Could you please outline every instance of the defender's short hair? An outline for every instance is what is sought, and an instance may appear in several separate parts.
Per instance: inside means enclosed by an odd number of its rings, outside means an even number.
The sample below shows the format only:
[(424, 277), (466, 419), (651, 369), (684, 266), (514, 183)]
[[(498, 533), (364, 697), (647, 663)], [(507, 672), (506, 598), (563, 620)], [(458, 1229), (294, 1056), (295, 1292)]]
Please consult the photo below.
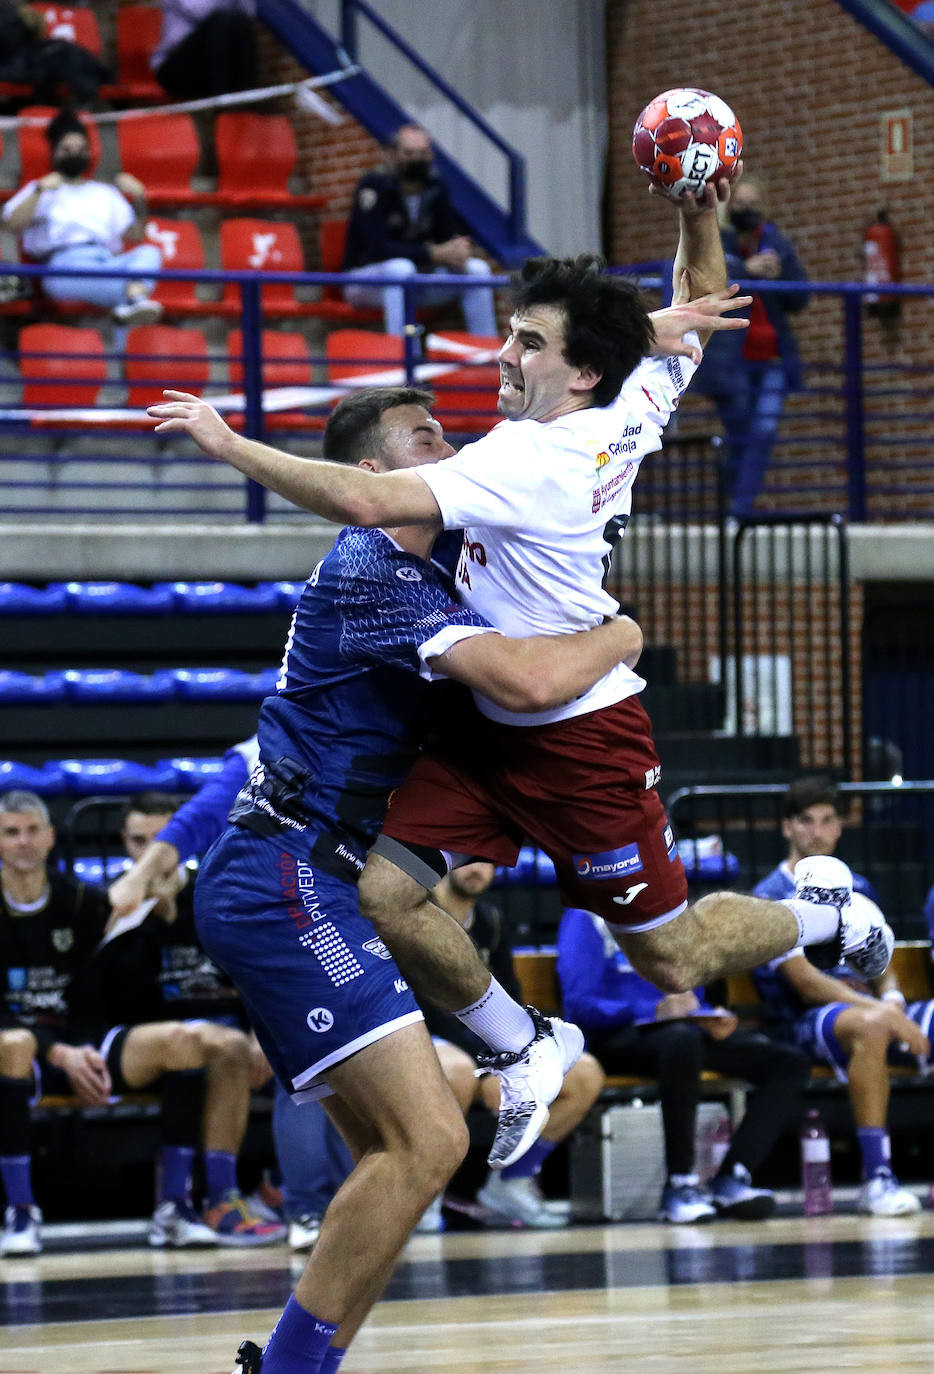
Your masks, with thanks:
[(36, 812), (40, 814), (47, 825), (51, 819), (47, 805), (37, 793), (23, 789), (9, 791), (0, 795), (0, 814)]
[(356, 464), (365, 458), (380, 457), (379, 427), (382, 416), (389, 410), (404, 406), (420, 406), (429, 411), (435, 400), (433, 393), (424, 389), (413, 387), (369, 387), (353, 391), (338, 402), (328, 420), (323, 437), (323, 456), (327, 460), (350, 465)]
[(593, 405), (606, 406), (615, 399), (627, 377), (650, 350), (655, 336), (649, 313), (636, 285), (622, 277), (607, 275), (603, 258), (590, 253), (573, 258), (540, 257), (528, 259), (511, 281), (513, 308), (520, 314), (537, 305), (559, 307), (566, 316), (564, 356), (570, 365), (580, 368), (589, 366), (603, 375), (593, 391)]
[(791, 783), (784, 798), (782, 812), (783, 818), (788, 819), (799, 816), (811, 807), (818, 805), (829, 805), (840, 815), (842, 811), (841, 800), (838, 786), (828, 774), (801, 777)]

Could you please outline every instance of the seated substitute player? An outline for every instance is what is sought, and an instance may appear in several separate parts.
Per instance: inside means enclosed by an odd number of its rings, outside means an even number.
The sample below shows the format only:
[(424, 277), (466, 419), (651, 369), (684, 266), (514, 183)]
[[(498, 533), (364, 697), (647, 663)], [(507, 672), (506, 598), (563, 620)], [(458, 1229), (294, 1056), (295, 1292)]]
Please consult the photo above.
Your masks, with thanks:
[(0, 1168), (8, 1199), (0, 1255), (36, 1254), (41, 1248), (41, 1217), (32, 1194), (29, 1119), (31, 1098), (42, 1093), (75, 1094), (86, 1105), (103, 1106), (112, 1096), (151, 1087), (162, 1094), (163, 1148), (158, 1169), (160, 1196), (149, 1237), (154, 1245), (216, 1245), (222, 1237), (197, 1216), (191, 1205), (189, 1164), (200, 1120), (180, 1082), (190, 1070), (205, 1069), (207, 1088), (203, 1117), (205, 1146), (217, 1155), (235, 1155), (245, 1099), (241, 1046), (231, 1047), (232, 1032), (219, 1038), (210, 1027), (165, 1020), (140, 1024), (137, 985), (139, 947), (132, 932), (101, 946), (110, 911), (106, 893), (48, 869), (54, 834), (44, 802), (32, 792), (16, 791), (0, 796), (0, 977), (3, 985), (0, 1030)]
[[(594, 623), (617, 606), (602, 586), (609, 559), (630, 515), (632, 486), (642, 457), (661, 446), (661, 433), (701, 354), (696, 339), (680, 343), (683, 330), (700, 326), (706, 336), (732, 304), (749, 304), (727, 290), (715, 203), (730, 196), (726, 181), (697, 201), (680, 202), (681, 236), (674, 270), (679, 304), (655, 317), (664, 357), (641, 361), (652, 345), (652, 321), (628, 283), (600, 273), (597, 259), (529, 261), (517, 284), (510, 336), (500, 353), (499, 411), (508, 421), (440, 467), (379, 475), (297, 458), (237, 436), (204, 402), (176, 391), (150, 410), (161, 432), (187, 431), (206, 452), (324, 517), (366, 526), (407, 522), (429, 531), (466, 527), (457, 583), (464, 602), (508, 631), (565, 633)], [(510, 1000), (492, 988), (463, 933), (431, 904), (426, 893), (457, 859), (468, 855), (513, 864), (524, 832), (554, 860), (564, 901), (602, 914), (636, 968), (665, 991), (682, 991), (805, 942), (832, 944), (865, 971), (882, 972), (894, 938), (851, 914), (846, 877), (831, 860), (829, 881), (813, 870), (798, 895), (779, 908), (734, 892), (709, 894), (689, 908), (685, 877), (656, 787), (660, 772), (647, 717), (637, 698), (646, 683), (627, 667), (618, 667), (587, 693), (555, 709), (521, 717), (477, 694), (478, 713), (463, 716), (442, 746), (423, 754), (406, 784), (398, 790), (361, 884), (361, 902), (419, 995), (459, 1014), (489, 1044), (492, 1028), (530, 1035)], [(507, 1165), (531, 1143), (548, 1113), (534, 1065), (521, 1081), (515, 1065), (490, 1163)]]
[[(659, 1219), (677, 1224), (709, 1221), (718, 1215), (758, 1221), (774, 1212), (774, 1194), (752, 1186), (752, 1176), (797, 1114), (802, 1091), (810, 1073), (808, 1056), (791, 1046), (778, 1044), (759, 1032), (738, 1028), (735, 1016), (705, 1002), (702, 990), (664, 995), (637, 974), (598, 916), (571, 908), (564, 913), (558, 932), (558, 971), (565, 1011), (584, 1030), (588, 1046), (608, 1073), (644, 1074), (657, 1078), (662, 1111), (667, 1177), (660, 1203)], [(708, 1188), (702, 1188), (695, 1169), (695, 1129), (702, 1071), (713, 1070), (754, 1084), (746, 1113), (736, 1129), (728, 1151)]]
[[(625, 618), (574, 637), (507, 639), (454, 601), (450, 584), (428, 558), (435, 534), (395, 527), (385, 530), (346, 529), (307, 582), (292, 621), (276, 695), (264, 700), (259, 721), (260, 762), (231, 812), (231, 824), (204, 859), (195, 892), (198, 930), (207, 952), (234, 977), (267, 1056), (296, 1100), (323, 1099), (357, 1163), (330, 1205), (306, 1269), (262, 1356), (252, 1344), (241, 1350), (241, 1363), (264, 1374), (331, 1370), (381, 1291), (414, 1224), (459, 1164), (467, 1144), (463, 1119), (445, 1082), (415, 999), (380, 938), (359, 913), (356, 883), (392, 792), (408, 771), (427, 726), (433, 689), (421, 680), (441, 673), (478, 687), (510, 709), (535, 709), (576, 695), (625, 655), (634, 662), (641, 650), (641, 631)], [(327, 423), (325, 452), (346, 461), (363, 461), (380, 470), (447, 458), (452, 451), (428, 413), (429, 394), (401, 387), (357, 392), (341, 400)], [(561, 1070), (580, 1054), (580, 1033), (555, 1021), (540, 1037)]]
[[(212, 1036), (225, 1046), (239, 1085), (237, 1120), (228, 1119), (224, 1128), (233, 1149), (204, 1148), (206, 1187), (204, 1219), (222, 1245), (274, 1244), (285, 1237), (285, 1227), (273, 1218), (255, 1215), (238, 1187), (236, 1171), (237, 1153), (247, 1126), (250, 1090), (268, 1081), (272, 1071), (251, 1031), (240, 998), (227, 975), (210, 960), (202, 947), (195, 930), (192, 871), (175, 863), (174, 893), (163, 896), (141, 926), (137, 937), (149, 957), (140, 959), (133, 999), (145, 1019), (177, 1021), (197, 1026), (203, 1036)], [(125, 809), (121, 834), (127, 856), (139, 860), (155, 837), (168, 825), (178, 806), (178, 798), (159, 791), (144, 791), (132, 797)], [(179, 1081), (175, 1090), (179, 1111), (188, 1113), (191, 1145), (173, 1148), (171, 1165), (165, 1159), (162, 1167), (190, 1171), (201, 1111), (203, 1074), (196, 1074)], [(165, 1201), (155, 1216), (149, 1240), (154, 1244), (171, 1243), (174, 1212)], [(159, 1222), (162, 1214), (169, 1220), (168, 1230)]]
[[(777, 1038), (801, 1045), (815, 1062), (828, 1064), (847, 1086), (857, 1128), (863, 1180), (858, 1203), (860, 1210), (877, 1215), (899, 1215), (919, 1210), (918, 1197), (900, 1186), (890, 1166), (891, 1148), (886, 1124), (890, 1091), (889, 1065), (914, 1065), (927, 1060), (934, 1001), (906, 1002), (890, 970), (881, 983), (857, 978), (844, 964), (825, 972), (815, 967), (799, 946), (755, 971), (754, 977), (765, 1005), (767, 1029)], [(755, 887), (756, 894), (779, 898), (793, 888), (797, 871), (814, 855), (833, 855), (843, 830), (839, 790), (828, 776), (813, 775), (797, 779), (789, 786), (783, 805), (782, 834), (788, 844), (788, 857)], [(864, 903), (878, 911), (873, 890), (866, 877), (853, 873), (854, 905)]]

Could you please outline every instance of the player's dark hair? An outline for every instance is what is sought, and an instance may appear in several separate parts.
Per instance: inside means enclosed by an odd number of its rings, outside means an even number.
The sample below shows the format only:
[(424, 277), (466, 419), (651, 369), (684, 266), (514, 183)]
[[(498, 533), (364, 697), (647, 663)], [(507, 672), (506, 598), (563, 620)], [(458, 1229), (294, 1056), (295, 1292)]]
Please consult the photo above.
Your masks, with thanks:
[(622, 277), (606, 275), (604, 259), (589, 253), (570, 259), (543, 257), (528, 259), (511, 281), (514, 310), (520, 314), (537, 305), (559, 306), (566, 316), (564, 356), (568, 363), (579, 368), (590, 366), (603, 375), (593, 391), (593, 405), (606, 406), (616, 398), (626, 378), (649, 351), (655, 336), (650, 316), (636, 286)]
[(429, 410), (436, 400), (432, 392), (415, 387), (370, 387), (353, 391), (338, 402), (328, 420), (323, 437), (323, 457), (330, 461), (353, 465), (365, 458), (379, 457), (380, 447), (379, 427), (382, 416), (389, 410), (404, 406), (420, 406)]
[(148, 816), (153, 816), (173, 814), (179, 809), (180, 799), (176, 796), (163, 791), (149, 789), (137, 793), (131, 796), (122, 813), (121, 823), (125, 824), (128, 815), (133, 812)]
[(64, 109), (58, 112), (45, 127), (44, 135), (51, 149), (55, 148), (62, 138), (71, 133), (80, 133), (85, 140), (89, 142), (89, 135), (87, 129), (81, 120), (70, 110)]
[(790, 785), (784, 798), (782, 813), (785, 819), (793, 818), (801, 815), (812, 806), (823, 805), (831, 806), (837, 813), (841, 815), (841, 801), (838, 787), (829, 775), (811, 775), (796, 779)]

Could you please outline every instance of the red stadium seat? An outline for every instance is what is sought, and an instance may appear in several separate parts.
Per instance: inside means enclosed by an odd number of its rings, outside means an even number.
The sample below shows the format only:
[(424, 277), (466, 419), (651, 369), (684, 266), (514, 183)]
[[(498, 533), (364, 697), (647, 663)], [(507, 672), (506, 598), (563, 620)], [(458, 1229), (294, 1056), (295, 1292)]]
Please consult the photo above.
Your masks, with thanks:
[(56, 407), (93, 407), (108, 373), (102, 338), (96, 329), (42, 323), (24, 326), (19, 335), (19, 366), (24, 381), (23, 404), (33, 408)]
[(126, 337), (125, 374), (128, 385), (126, 406), (142, 408), (162, 400), (162, 389), (172, 388), (200, 395), (209, 378), (209, 365), (206, 338), (200, 329), (174, 327), (160, 324), (131, 329)]
[(128, 99), (154, 101), (166, 100), (166, 94), (154, 77), (150, 65), (150, 57), (158, 42), (161, 31), (161, 8), (157, 5), (129, 5), (121, 4), (117, 10), (116, 33), (119, 84), (117, 93)]
[[(152, 217), (147, 220), (145, 235), (147, 241), (155, 243), (161, 249), (164, 268), (172, 270), (201, 269), (205, 264), (204, 247), (199, 227), (192, 221)], [(207, 314), (216, 312), (216, 303), (198, 300), (195, 281), (164, 280), (157, 283), (153, 298), (162, 304), (166, 312), (173, 314)]]
[(404, 342), (401, 337), (357, 329), (340, 329), (329, 332), (325, 343), (329, 381), (334, 383), (361, 376), (381, 376), (389, 370), (396, 370), (402, 367), (404, 356)]
[(326, 203), (326, 197), (291, 193), (287, 184), (297, 161), (297, 147), (291, 121), (286, 115), (267, 115), (239, 112), (225, 112), (217, 116), (215, 127), (215, 142), (219, 172), (218, 195), (223, 204), (232, 208), (259, 205), (298, 208), (318, 208)]
[[(223, 270), (243, 270), (299, 272), (304, 270), (303, 254), (297, 230), (293, 224), (259, 219), (227, 219), (220, 227), (220, 257)], [(265, 316), (282, 317), (318, 314), (318, 303), (301, 303), (296, 300), (294, 283), (274, 283), (262, 288), (262, 308)], [(235, 283), (227, 283), (219, 307), (224, 314), (239, 316), (241, 312), (240, 290)]]
[(148, 203), (152, 208), (215, 202), (212, 195), (191, 191), (190, 182), (200, 157), (200, 146), (194, 122), (189, 114), (160, 114), (137, 119), (123, 119), (118, 122), (118, 146), (122, 169), (138, 177), (146, 189)]
[(102, 43), (97, 18), (93, 10), (83, 7), (75, 7), (51, 3), (34, 3), (31, 7), (41, 15), (44, 21), (46, 37), (50, 39), (61, 39), (77, 44), (100, 58), (102, 51)]
[[(17, 134), (21, 168), (21, 184), (46, 175), (51, 169), (51, 150), (45, 136), (45, 125), (19, 124)], [(89, 171), (92, 175), (100, 159), (101, 153), (100, 137), (97, 125), (90, 121), (83, 121), (88, 136), (91, 161)], [(20, 117), (36, 117), (48, 122), (60, 111), (54, 106), (25, 106), (18, 111)]]
[[(469, 364), (433, 379), (428, 382), (436, 397), (436, 404), (433, 411), (446, 430), (458, 433), (486, 433), (500, 419), (496, 407), (500, 378), (496, 357), (502, 342), (497, 336), (479, 336), (460, 331), (445, 330), (442, 335), (429, 336), (426, 348), (426, 361), (438, 363), (456, 363), (463, 354), (458, 352), (458, 347), (493, 354), (493, 361)], [(445, 339), (455, 346), (452, 350), (444, 347)]]
[[(301, 333), (290, 331), (263, 330), (261, 337), (262, 367), (262, 382), (264, 390), (277, 387), (309, 387), (313, 380), (312, 363), (307, 339)], [(272, 431), (286, 429), (320, 429), (323, 425), (323, 418), (298, 411), (269, 411), (266, 415), (266, 429)], [(241, 330), (232, 330), (228, 338), (229, 371), (231, 386), (237, 388), (242, 387), (244, 380), (243, 349), (243, 335)], [(242, 418), (236, 414), (225, 417), (234, 428), (242, 426)]]

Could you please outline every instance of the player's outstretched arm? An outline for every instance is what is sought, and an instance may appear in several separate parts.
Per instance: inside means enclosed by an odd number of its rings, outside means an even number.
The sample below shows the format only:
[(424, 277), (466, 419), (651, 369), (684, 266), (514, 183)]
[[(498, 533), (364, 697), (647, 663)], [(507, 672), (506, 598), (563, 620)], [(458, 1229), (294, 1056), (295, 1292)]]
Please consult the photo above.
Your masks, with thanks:
[(584, 693), (621, 662), (634, 667), (642, 651), (643, 635), (639, 625), (629, 617), (618, 616), (591, 630), (564, 635), (511, 638), (495, 634), (479, 634), (458, 642), (431, 663), (436, 670), (463, 682), (509, 711), (536, 712), (553, 708)]
[(166, 885), (170, 883), (176, 873), (179, 860), (178, 850), (172, 845), (155, 839), (139, 859), (111, 885), (108, 891), (112, 912), (108, 928), (117, 920), (131, 913), (146, 899), (153, 896), (162, 897), (166, 894)]
[[(680, 231), (678, 248), (673, 267), (673, 295), (677, 300), (683, 288), (683, 273), (687, 273), (689, 300), (720, 291), (727, 285), (726, 264), (722, 245), (717, 211), (718, 205), (729, 203), (732, 184), (724, 177), (715, 183), (708, 182), (701, 196), (697, 197), (690, 193), (678, 202)], [(701, 343), (706, 342), (707, 333), (702, 333)], [(736, 175), (741, 175), (742, 163)]]
[(147, 412), (157, 422), (155, 433), (187, 433), (206, 454), (232, 467), (299, 506), (337, 523), (368, 527), (397, 526), (408, 524), (441, 526), (440, 510), (427, 484), (413, 472), (374, 473), (355, 467), (298, 457), (236, 434), (206, 401), (187, 393), (166, 389), (164, 402), (148, 407)]
[(685, 272), (682, 277), (679, 290), (671, 306), (651, 313), (655, 336), (655, 344), (652, 350), (653, 357), (686, 356), (699, 364), (702, 352), (695, 343), (685, 340), (685, 335), (696, 332), (706, 340), (713, 331), (747, 329), (749, 324), (748, 318), (731, 316), (727, 312), (745, 308), (751, 304), (752, 296), (738, 294), (739, 287), (734, 284), (691, 301), (689, 280)]

